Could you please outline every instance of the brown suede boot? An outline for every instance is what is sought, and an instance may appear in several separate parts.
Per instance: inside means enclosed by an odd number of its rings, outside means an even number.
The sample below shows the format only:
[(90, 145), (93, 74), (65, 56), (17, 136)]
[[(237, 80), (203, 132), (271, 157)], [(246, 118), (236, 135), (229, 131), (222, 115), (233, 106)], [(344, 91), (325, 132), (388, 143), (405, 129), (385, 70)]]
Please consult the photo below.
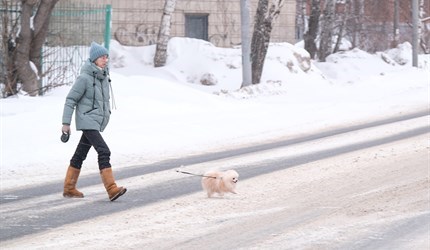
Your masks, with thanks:
[(76, 188), (76, 184), (80, 173), (80, 169), (77, 169), (71, 166), (69, 166), (67, 171), (66, 176), (64, 183), (64, 188), (63, 195), (64, 197), (75, 198), (82, 198), (84, 197), (83, 193), (79, 192)]
[(127, 191), (127, 189), (122, 187), (117, 187), (113, 175), (112, 170), (109, 166), (109, 168), (105, 168), (100, 171), (101, 177), (106, 190), (108, 194), (110, 200), (113, 201), (120, 197), (122, 195)]

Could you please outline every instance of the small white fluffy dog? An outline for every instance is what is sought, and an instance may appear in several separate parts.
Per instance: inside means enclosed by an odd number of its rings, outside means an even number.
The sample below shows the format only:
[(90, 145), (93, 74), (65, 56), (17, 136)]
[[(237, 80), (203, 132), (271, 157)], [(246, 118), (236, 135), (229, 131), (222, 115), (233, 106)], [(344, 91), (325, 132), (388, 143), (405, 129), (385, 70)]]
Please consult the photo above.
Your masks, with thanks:
[(218, 193), (221, 196), (228, 192), (236, 194), (235, 190), (236, 184), (238, 180), (239, 174), (234, 170), (228, 170), (224, 172), (214, 171), (210, 171), (205, 173), (201, 181), (203, 189), (207, 192), (208, 197), (211, 198), (214, 193)]

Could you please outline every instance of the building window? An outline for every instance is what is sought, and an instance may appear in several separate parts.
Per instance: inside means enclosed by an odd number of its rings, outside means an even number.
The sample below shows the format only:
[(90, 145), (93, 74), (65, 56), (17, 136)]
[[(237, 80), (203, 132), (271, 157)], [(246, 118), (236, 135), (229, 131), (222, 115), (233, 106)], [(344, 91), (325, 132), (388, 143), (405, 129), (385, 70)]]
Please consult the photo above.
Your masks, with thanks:
[(185, 14), (185, 36), (187, 37), (200, 39), (208, 41), (208, 14)]

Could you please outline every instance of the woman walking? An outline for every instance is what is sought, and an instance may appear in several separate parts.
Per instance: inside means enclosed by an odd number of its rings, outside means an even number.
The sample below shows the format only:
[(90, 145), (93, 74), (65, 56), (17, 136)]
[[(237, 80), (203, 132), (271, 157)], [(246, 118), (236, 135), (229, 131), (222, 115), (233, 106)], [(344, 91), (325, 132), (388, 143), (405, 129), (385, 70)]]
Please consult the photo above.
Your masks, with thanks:
[(110, 162), (110, 157), (111, 153), (101, 134), (108, 124), (110, 116), (110, 82), (108, 68), (108, 50), (97, 43), (93, 42), (90, 48), (90, 56), (82, 68), (80, 73), (66, 98), (62, 120), (62, 132), (68, 136), (70, 133), (70, 126), (73, 113), (76, 109), (75, 117), (76, 129), (82, 131), (82, 135), (75, 152), (70, 161), (65, 180), (63, 196), (74, 198), (83, 198), (84, 196), (76, 187), (83, 161), (85, 160), (90, 149), (94, 147), (98, 155), (98, 162), (101, 178), (108, 194), (110, 200), (114, 201), (126, 192), (126, 188), (117, 186), (114, 179)]

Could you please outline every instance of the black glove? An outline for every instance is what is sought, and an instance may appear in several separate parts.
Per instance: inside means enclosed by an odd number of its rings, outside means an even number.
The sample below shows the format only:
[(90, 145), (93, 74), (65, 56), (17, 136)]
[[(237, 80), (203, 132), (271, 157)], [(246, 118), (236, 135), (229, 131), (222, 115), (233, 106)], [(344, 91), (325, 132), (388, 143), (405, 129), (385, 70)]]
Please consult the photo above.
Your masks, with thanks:
[(61, 139), (62, 142), (65, 143), (69, 140), (70, 134), (66, 132), (62, 132)]

